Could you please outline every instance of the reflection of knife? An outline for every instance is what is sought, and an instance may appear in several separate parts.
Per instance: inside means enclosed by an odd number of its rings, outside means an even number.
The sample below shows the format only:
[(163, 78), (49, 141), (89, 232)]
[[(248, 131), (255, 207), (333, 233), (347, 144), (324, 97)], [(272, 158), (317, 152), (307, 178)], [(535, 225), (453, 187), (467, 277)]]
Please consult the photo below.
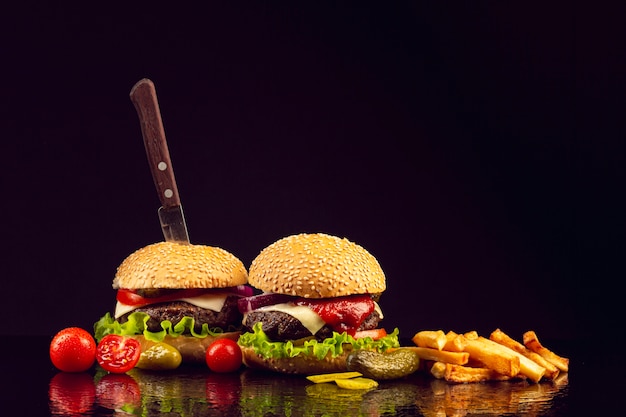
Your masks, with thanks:
[(150, 79), (142, 79), (133, 86), (130, 93), (130, 97), (138, 113), (142, 133), (150, 167), (157, 191), (162, 205), (158, 212), (165, 240), (182, 243), (189, 243), (189, 238), (167, 144), (154, 84)]

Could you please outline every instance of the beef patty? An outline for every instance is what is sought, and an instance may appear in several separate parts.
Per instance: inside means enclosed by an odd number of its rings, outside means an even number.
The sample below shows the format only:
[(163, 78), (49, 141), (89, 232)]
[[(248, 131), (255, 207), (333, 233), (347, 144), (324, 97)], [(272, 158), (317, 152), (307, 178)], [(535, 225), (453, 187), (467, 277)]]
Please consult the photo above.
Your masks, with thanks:
[[(246, 317), (244, 324), (250, 332), (255, 323), (259, 322), (263, 322), (263, 332), (273, 341), (280, 341), (295, 340), (312, 336), (311, 332), (296, 318), (286, 313), (278, 311), (251, 311)], [(357, 330), (368, 330), (377, 328), (380, 318), (377, 312), (373, 311), (363, 322)], [(325, 325), (314, 335), (316, 339), (321, 340), (332, 336), (333, 330), (329, 325)]]

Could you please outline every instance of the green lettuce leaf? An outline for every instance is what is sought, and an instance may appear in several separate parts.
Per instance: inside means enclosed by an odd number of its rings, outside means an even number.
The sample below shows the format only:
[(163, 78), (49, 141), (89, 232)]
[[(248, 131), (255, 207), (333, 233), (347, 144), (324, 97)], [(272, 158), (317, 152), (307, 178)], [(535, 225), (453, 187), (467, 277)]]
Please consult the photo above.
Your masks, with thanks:
[(385, 337), (378, 340), (374, 340), (369, 337), (355, 339), (345, 332), (341, 333), (333, 332), (333, 336), (322, 341), (318, 341), (314, 339), (308, 340), (302, 344), (294, 345), (292, 341), (282, 342), (277, 342), (271, 341), (263, 331), (261, 321), (254, 325), (252, 332), (248, 332), (241, 335), (238, 342), (241, 347), (252, 347), (259, 354), (266, 358), (287, 358), (294, 357), (302, 353), (315, 355), (320, 360), (330, 353), (332, 357), (340, 356), (343, 352), (344, 346), (348, 344), (352, 346), (352, 349), (369, 349), (384, 352), (390, 348), (399, 347), (399, 331), (397, 328)]
[(185, 334), (200, 338), (203, 338), (209, 335), (214, 336), (224, 332), (221, 328), (209, 328), (208, 324), (204, 323), (200, 332), (196, 332), (194, 328), (195, 319), (188, 316), (183, 317), (178, 323), (174, 324), (170, 320), (165, 320), (160, 323), (162, 330), (157, 332), (152, 332), (147, 329), (147, 323), (150, 318), (150, 316), (142, 312), (133, 312), (128, 316), (128, 320), (124, 323), (120, 323), (107, 313), (94, 324), (94, 331), (95, 339), (99, 342), (102, 338), (108, 334), (127, 335), (143, 335), (146, 339), (157, 342), (163, 341), (166, 335), (176, 337)]

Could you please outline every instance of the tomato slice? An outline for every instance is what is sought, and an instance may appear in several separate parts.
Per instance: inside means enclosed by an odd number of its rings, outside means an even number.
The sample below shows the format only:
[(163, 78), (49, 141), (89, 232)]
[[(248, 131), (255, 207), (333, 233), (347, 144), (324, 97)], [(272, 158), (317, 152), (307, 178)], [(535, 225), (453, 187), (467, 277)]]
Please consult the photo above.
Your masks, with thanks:
[(124, 373), (134, 368), (139, 360), (141, 352), (141, 347), (140, 342), (133, 338), (113, 334), (109, 334), (102, 338), (97, 347), (96, 352), (96, 359), (99, 365), (108, 372), (117, 373)]
[(387, 336), (387, 333), (385, 329), (381, 328), (379, 329), (373, 329), (369, 330), (357, 331), (354, 336), (355, 339), (369, 337), (373, 339), (374, 340), (378, 340)]
[(193, 298), (208, 293), (232, 293), (241, 297), (250, 295), (251, 287), (243, 286), (238, 286), (236, 287), (232, 287), (217, 289), (211, 289), (195, 288), (174, 290), (155, 297), (144, 297), (136, 292), (138, 290), (124, 289), (118, 289), (116, 298), (120, 303), (131, 306), (139, 307), (151, 304), (174, 301), (175, 300), (185, 298)]
[(138, 294), (136, 290), (124, 289), (118, 289), (116, 298), (120, 303), (127, 305), (138, 307), (146, 305), (171, 301), (182, 298), (188, 298), (197, 296), (203, 294), (207, 290), (201, 289), (183, 289), (175, 291), (155, 297), (144, 297)]
[(126, 305), (137, 306), (144, 305), (145, 301), (145, 298), (135, 293), (134, 291), (125, 289), (118, 289), (116, 297), (117, 301), (121, 302), (121, 303)]

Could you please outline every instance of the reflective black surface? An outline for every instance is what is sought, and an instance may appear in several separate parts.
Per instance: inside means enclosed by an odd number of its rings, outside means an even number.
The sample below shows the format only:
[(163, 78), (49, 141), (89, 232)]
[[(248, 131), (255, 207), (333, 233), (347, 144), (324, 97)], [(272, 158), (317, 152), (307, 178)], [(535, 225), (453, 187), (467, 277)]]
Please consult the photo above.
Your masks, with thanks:
[(549, 416), (592, 414), (620, 411), (624, 387), (624, 364), (619, 359), (621, 352), (578, 342), (550, 343), (554, 350), (570, 357), (570, 372), (556, 381), (533, 384), (517, 381), (452, 385), (420, 373), (401, 380), (381, 382), (378, 388), (364, 393), (339, 389), (333, 385), (314, 385), (301, 376), (285, 376), (246, 370), (231, 374), (215, 374), (202, 367), (184, 367), (170, 373), (154, 373), (135, 370), (123, 375), (107, 374), (97, 367), (88, 372), (77, 374), (59, 373), (50, 363), (48, 355), (49, 337), (3, 337), (1, 353), (6, 365), (3, 380), (2, 404), (6, 408), (20, 409), (26, 415), (87, 415), (106, 416), (119, 415), (218, 416), (222, 415), (257, 416), (327, 416), (352, 415), (375, 416), (387, 415), (460, 416), (482, 415)]

